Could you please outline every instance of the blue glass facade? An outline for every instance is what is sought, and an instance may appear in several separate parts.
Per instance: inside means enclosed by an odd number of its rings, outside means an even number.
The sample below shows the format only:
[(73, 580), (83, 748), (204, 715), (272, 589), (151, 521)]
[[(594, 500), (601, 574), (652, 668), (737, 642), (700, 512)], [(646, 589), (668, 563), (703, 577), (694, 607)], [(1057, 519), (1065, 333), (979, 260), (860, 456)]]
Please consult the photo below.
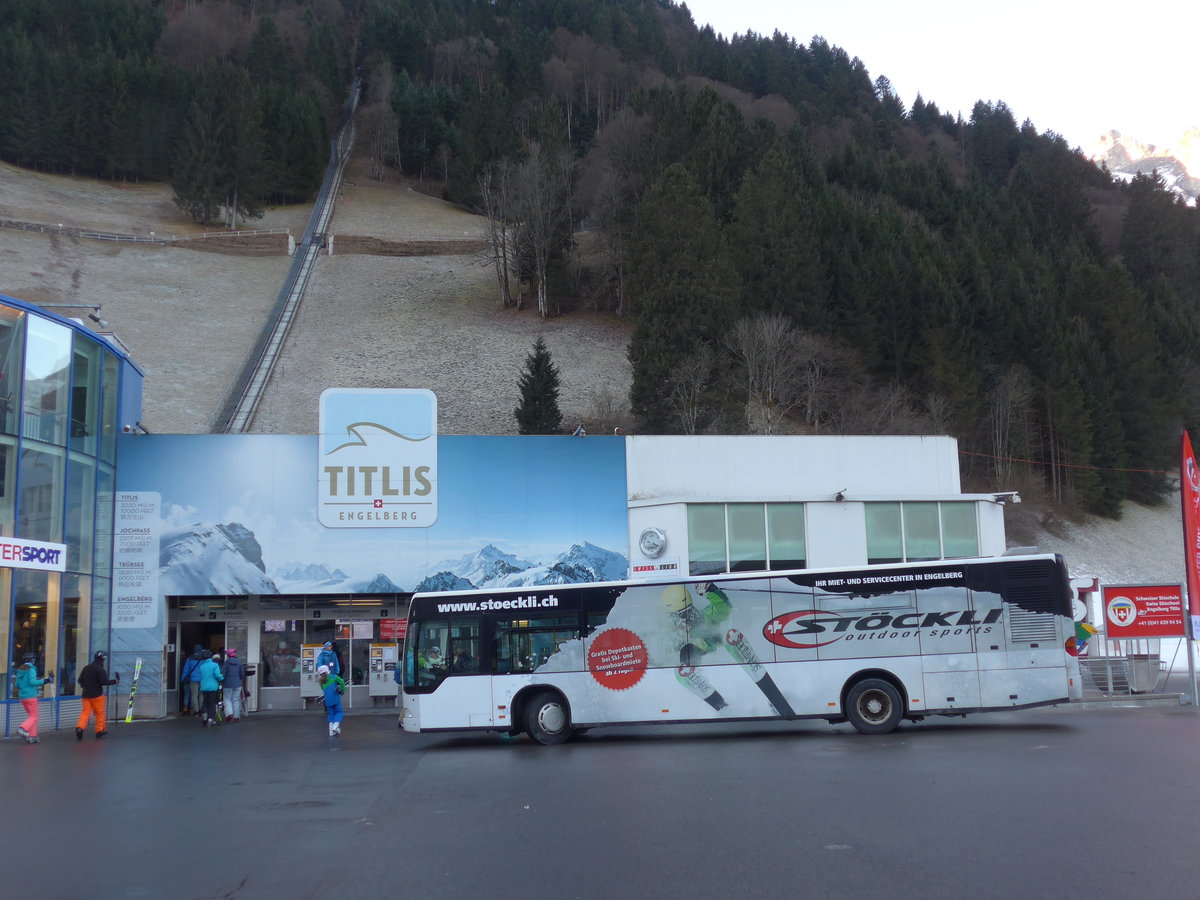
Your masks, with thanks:
[[(142, 373), (115, 342), (96, 334), (77, 321), (0, 294), (0, 537), (35, 541), (64, 547), (65, 572), (26, 569), (0, 561), (0, 678), (7, 707), (13, 707), (13, 673), (25, 654), (34, 653), (39, 673), (54, 671), (57, 684), (45, 687), (42, 715), (53, 728), (64, 704), (77, 697), (76, 675), (97, 649), (109, 650), (113, 510), (118, 432), (136, 427), (141, 415)], [(3, 733), (12, 732), (15, 709), (8, 709)]]

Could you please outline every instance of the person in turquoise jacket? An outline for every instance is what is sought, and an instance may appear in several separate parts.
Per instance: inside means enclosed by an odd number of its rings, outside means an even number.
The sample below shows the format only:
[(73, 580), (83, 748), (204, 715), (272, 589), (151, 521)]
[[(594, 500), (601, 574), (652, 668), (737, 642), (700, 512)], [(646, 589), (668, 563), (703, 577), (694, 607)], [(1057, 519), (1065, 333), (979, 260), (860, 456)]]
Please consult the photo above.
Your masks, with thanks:
[(216, 709), (217, 699), (223, 678), (220, 667), (214, 660), (212, 652), (205, 649), (203, 653), (204, 658), (201, 663), (198, 670), (202, 700), (202, 709), (201, 718), (203, 727), (214, 726), (218, 724), (216, 717)]
[(18, 731), (28, 744), (38, 743), (38, 699), (42, 685), (53, 682), (53, 675), (49, 673), (43, 678), (39, 678), (35, 664), (36, 658), (33, 653), (24, 654), (22, 665), (17, 669), (16, 680), (18, 691), (18, 698), (22, 704), (27, 717), (18, 727)]

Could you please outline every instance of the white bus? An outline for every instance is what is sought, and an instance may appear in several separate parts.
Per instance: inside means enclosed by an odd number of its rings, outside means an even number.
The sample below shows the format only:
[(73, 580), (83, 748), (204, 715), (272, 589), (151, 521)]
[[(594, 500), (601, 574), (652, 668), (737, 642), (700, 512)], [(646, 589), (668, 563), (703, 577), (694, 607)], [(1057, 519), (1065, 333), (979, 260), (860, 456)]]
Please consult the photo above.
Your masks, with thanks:
[(412, 599), (404, 656), (401, 726), (409, 732), (484, 730), (527, 734), (542, 745), (560, 743), (579, 731), (602, 725), (823, 718), (834, 724), (849, 722), (861, 733), (891, 733), (902, 720), (1053, 705), (1083, 698), (1074, 646), (1070, 580), (1061, 556), (1040, 555), (900, 564), (849, 569), (738, 574), (664, 582), (632, 582), (417, 594)]

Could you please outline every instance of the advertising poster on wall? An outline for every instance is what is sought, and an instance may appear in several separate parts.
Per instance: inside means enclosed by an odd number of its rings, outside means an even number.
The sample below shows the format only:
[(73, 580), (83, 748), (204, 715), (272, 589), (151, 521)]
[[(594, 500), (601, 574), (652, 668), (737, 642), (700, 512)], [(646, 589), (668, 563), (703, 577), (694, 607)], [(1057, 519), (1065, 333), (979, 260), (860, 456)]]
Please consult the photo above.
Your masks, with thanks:
[(113, 572), (114, 576), (112, 626), (120, 629), (153, 627), (158, 621), (159, 597), (159, 540), (160, 498), (158, 492), (144, 491), (140, 492), (119, 492), (116, 497)]
[(617, 437), (522, 436), (518, 437), (441, 436), (438, 441), (438, 515), (435, 523), (423, 528), (370, 527), (328, 528), (320, 522), (314, 485), (320, 459), (315, 436), (261, 435), (121, 435), (118, 491), (155, 491), (162, 497), (156, 526), (159, 534), (160, 595), (380, 593), (596, 582), (625, 579), (629, 573), (624, 439)]
[(1134, 639), (1185, 636), (1182, 586), (1177, 585), (1104, 585), (1101, 590), (1108, 639)]

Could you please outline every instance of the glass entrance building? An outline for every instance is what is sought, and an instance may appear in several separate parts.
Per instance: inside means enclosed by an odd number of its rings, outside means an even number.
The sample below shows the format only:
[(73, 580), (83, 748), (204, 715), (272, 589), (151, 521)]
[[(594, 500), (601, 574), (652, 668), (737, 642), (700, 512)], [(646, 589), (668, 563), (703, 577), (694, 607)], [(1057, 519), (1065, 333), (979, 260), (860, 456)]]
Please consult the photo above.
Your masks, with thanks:
[[(93, 332), (80, 321), (0, 294), (0, 539), (6, 547), (34, 546), (58, 564), (54, 567), (32, 565), (17, 552), (0, 552), (0, 683), (4, 684), (5, 733), (11, 733), (15, 716), (25, 717), (14, 697), (14, 674), (25, 654), (33, 654), (39, 673), (55, 672), (56, 690), (46, 689), (38, 717), (48, 729), (79, 714), (77, 673), (98, 649), (108, 650), (112, 583), (112, 530), (118, 432), (139, 429), (143, 375), (114, 337)], [(84, 312), (94, 307), (85, 305), (71, 308)]]

